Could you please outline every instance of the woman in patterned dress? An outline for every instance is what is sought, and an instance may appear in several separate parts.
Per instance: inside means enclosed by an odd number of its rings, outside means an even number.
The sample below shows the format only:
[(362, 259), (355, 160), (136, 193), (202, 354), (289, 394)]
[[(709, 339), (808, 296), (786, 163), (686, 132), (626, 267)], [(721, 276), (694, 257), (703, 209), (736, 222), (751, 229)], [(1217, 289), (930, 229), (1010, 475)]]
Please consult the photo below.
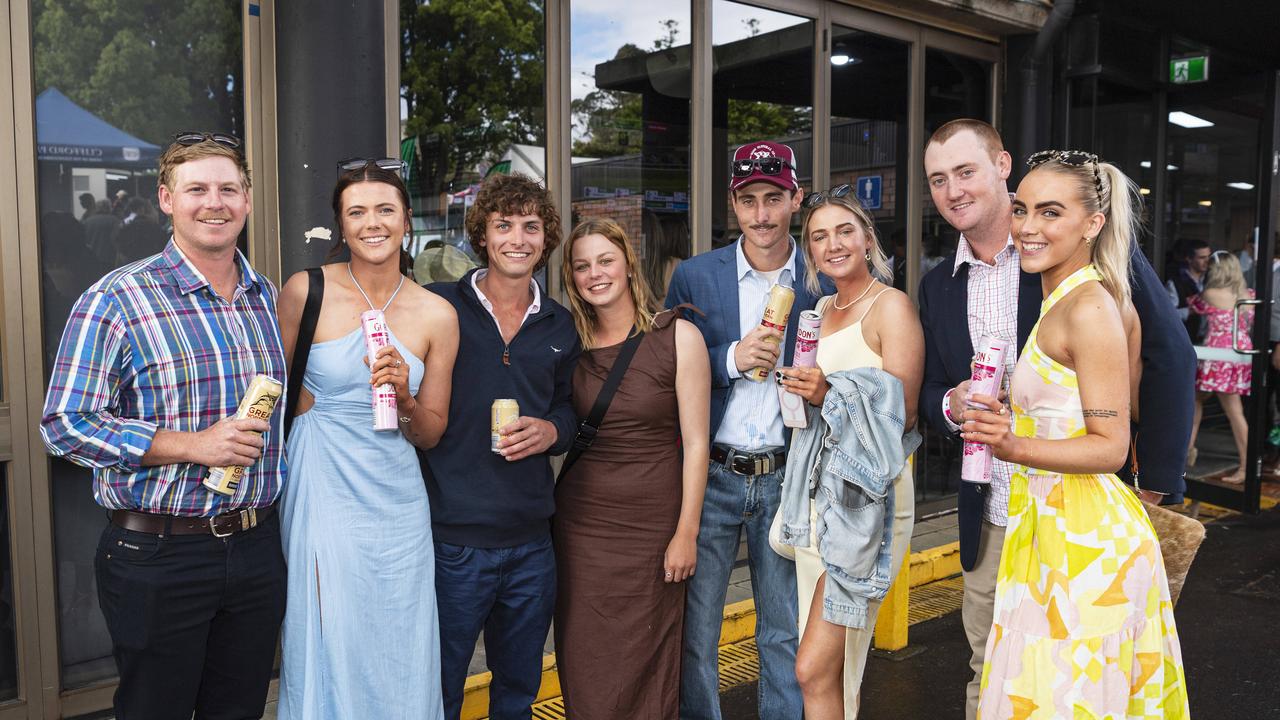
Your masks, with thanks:
[(1138, 497), (1112, 473), (1126, 461), (1129, 445), (1131, 373), (1113, 358), (1135, 356), (1137, 331), (1129, 296), (1128, 265), (1140, 203), (1134, 184), (1116, 168), (1087, 153), (1048, 151), (1031, 156), (1032, 169), (1018, 187), (1013, 213), (1013, 234), (1024, 270), (1041, 274), (1045, 300), (1013, 375), (1011, 388), (1012, 428), (1007, 409), (993, 397), (974, 397), (990, 409), (965, 411), (964, 439), (991, 444), (996, 457), (1020, 465), (1012, 479), (1009, 523), (998, 574), (994, 622), (987, 649), (979, 705), (979, 718), (1034, 720), (1053, 718), (1187, 718), (1189, 713), (1179, 645), (1159, 543)]
[[(1247, 287), (1238, 259), (1228, 252), (1219, 250), (1211, 255), (1202, 293), (1188, 299), (1188, 307), (1197, 314), (1207, 318), (1208, 330), (1205, 342), (1206, 347), (1230, 349), (1235, 341), (1244, 350), (1252, 349), (1251, 332), (1254, 310), (1246, 308), (1239, 315), (1239, 324), (1233, 327), (1235, 305), (1238, 300), (1254, 298), (1254, 292)], [(1241, 360), (1200, 360), (1197, 367), (1196, 402), (1188, 455), (1189, 464), (1194, 464), (1196, 438), (1202, 416), (1204, 399), (1215, 393), (1229, 421), (1239, 457), (1238, 469), (1220, 478), (1224, 483), (1239, 484), (1244, 482), (1248, 427), (1240, 396), (1249, 394), (1251, 386), (1251, 363), (1247, 356), (1239, 356)]]

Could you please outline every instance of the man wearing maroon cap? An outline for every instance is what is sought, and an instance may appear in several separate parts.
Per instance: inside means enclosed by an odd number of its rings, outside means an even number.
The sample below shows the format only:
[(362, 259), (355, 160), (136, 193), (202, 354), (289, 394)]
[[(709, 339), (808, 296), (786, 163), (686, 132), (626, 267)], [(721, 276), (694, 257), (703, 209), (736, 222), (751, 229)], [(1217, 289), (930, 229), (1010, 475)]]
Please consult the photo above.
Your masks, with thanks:
[[(729, 198), (742, 233), (734, 244), (684, 261), (674, 270), (666, 300), (668, 308), (687, 302), (705, 311), (705, 317), (690, 314), (708, 345), (713, 373), (711, 403), (712, 452), (698, 541), (698, 568), (688, 581), (680, 715), (683, 720), (720, 720), (717, 659), (723, 607), (742, 532), (746, 532), (751, 578), (757, 614), (756, 637), (760, 660), (759, 713), (760, 720), (799, 720), (803, 713), (801, 694), (794, 674), (797, 643), (797, 605), (794, 563), (773, 552), (768, 541), (769, 526), (779, 506), (787, 442), (774, 382), (754, 382), (744, 375), (752, 368), (790, 365), (798, 313), (813, 308), (817, 299), (804, 288), (804, 259), (787, 229), (802, 200), (792, 148), (779, 143), (763, 141), (743, 145), (734, 153)], [(785, 334), (759, 325), (773, 284), (791, 287), (796, 294)]]

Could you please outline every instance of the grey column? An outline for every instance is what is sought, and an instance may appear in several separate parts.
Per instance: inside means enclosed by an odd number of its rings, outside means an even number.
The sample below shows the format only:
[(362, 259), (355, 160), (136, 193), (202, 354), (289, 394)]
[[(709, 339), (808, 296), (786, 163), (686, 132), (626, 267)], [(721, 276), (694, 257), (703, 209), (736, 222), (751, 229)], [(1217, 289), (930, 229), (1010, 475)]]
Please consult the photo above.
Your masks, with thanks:
[(307, 243), (303, 234), (318, 225), (332, 229), (335, 242), (340, 234), (334, 224), (331, 200), (338, 161), (353, 156), (379, 158), (386, 155), (384, 2), (281, 2), (276, 8), (279, 188), (282, 279), (301, 269), (321, 264), (331, 245), (321, 239)]

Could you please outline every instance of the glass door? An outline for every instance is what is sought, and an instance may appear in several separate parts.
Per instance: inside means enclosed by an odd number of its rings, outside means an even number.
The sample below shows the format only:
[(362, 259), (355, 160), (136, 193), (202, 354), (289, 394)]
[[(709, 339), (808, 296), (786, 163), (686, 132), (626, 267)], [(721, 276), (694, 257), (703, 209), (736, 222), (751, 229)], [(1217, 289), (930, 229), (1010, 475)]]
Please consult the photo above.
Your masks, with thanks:
[(1173, 252), (1166, 269), (1167, 288), (1197, 352), (1196, 419), (1187, 458), (1188, 497), (1235, 509), (1257, 511), (1263, 456), (1271, 470), (1280, 458), (1280, 448), (1267, 443), (1275, 418), (1273, 398), (1277, 375), (1270, 361), (1271, 337), (1269, 303), (1275, 242), (1268, 228), (1272, 205), (1263, 180), (1271, 176), (1271, 152), (1263, 152), (1272, 141), (1267, 101), (1273, 98), (1265, 75), (1214, 57), (1213, 80), (1194, 86), (1176, 86), (1168, 92), (1167, 141), (1163, 165), (1167, 185), (1163, 224)]

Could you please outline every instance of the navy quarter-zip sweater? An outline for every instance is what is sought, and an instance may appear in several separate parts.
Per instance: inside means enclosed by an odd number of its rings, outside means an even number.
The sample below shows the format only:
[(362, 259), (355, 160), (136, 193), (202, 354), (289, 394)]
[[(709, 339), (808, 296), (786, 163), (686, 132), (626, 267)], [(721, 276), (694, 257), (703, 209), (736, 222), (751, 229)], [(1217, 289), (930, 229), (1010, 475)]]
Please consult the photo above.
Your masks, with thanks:
[[(570, 312), (543, 293), (539, 312), (527, 317), (508, 347), (492, 315), (483, 307), (470, 282), (474, 269), (456, 283), (434, 283), (427, 288), (450, 302), (457, 312), (460, 336), (452, 378), (452, 394), (446, 431), (437, 446), (426, 453), (425, 472), (430, 501), (433, 533), (435, 541), (480, 548), (514, 547), (547, 536), (554, 511), (554, 479), (548, 457), (567, 452), (575, 436), (577, 421), (571, 402), (572, 376), (581, 347)], [(556, 426), (558, 437), (548, 452), (511, 463), (490, 449), (490, 416), (493, 399), (512, 398), (518, 402), (520, 415), (544, 419)], [(509, 364), (504, 363), (504, 351), (508, 353)]]

